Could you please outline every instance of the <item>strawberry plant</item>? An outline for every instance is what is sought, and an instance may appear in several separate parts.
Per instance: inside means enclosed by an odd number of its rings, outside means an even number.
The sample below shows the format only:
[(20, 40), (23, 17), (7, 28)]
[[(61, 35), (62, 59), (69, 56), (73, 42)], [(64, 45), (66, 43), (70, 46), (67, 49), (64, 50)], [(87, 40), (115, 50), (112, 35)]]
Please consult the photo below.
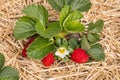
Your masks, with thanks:
[[(104, 21), (101, 19), (97, 20), (96, 22), (92, 22), (90, 23), (86, 26), (82, 23), (81, 22), (81, 17), (82, 19), (84, 15), (81, 13), (87, 11), (91, 8), (92, 4), (91, 3), (89, 0), (48, 0), (51, 6), (59, 12), (59, 19), (58, 21), (50, 22), (48, 20), (48, 11), (41, 5), (35, 5), (33, 4), (26, 7), (21, 11), (26, 15), (18, 19), (18, 20), (16, 23), (14, 30), (14, 35), (17, 40), (26, 39), (37, 34), (38, 35), (35, 39), (35, 40), (29, 43), (29, 40), (28, 42), (23, 50), (24, 56), (29, 55), (27, 56), (35, 59), (39, 59), (43, 61), (43, 64), (47, 63), (48, 58), (49, 60), (49, 53), (52, 52), (54, 53), (53, 56), (57, 57), (57, 59), (61, 59), (65, 61), (68, 59), (70, 59), (70, 54), (73, 60), (74, 59), (75, 62), (77, 60), (75, 58), (78, 58), (82, 60), (76, 62), (80, 63), (87, 62), (89, 58), (91, 58), (97, 60), (104, 60), (105, 56), (104, 52), (101, 46), (98, 42), (100, 39), (100, 33), (102, 30), (104, 25)], [(76, 48), (79, 48), (80, 50), (74, 52), (74, 48), (76, 51)], [(79, 56), (74, 57), (75, 55), (73, 54), (77, 54)], [(49, 65), (54, 62), (49, 63), (48, 61)], [(85, 50), (86, 51), (81, 51), (81, 50)], [(83, 58), (85, 57), (86, 59)], [(53, 59), (52, 57), (51, 60)], [(46, 57), (47, 55), (47, 59)]]
[(9, 66), (4, 66), (5, 59), (3, 55), (0, 53), (0, 80), (19, 80), (19, 75), (17, 70)]

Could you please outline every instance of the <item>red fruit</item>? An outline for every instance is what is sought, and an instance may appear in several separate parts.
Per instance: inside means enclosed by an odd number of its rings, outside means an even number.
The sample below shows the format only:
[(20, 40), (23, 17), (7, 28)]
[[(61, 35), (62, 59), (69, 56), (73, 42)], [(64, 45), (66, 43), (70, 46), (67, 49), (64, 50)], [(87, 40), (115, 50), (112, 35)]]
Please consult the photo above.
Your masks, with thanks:
[(23, 57), (27, 57), (26, 50), (29, 45), (33, 42), (35, 38), (30, 38), (29, 40), (24, 47), (22, 51), (22, 55)]
[(71, 55), (71, 59), (75, 62), (80, 63), (84, 63), (88, 61), (89, 59), (89, 57), (86, 51), (82, 49), (78, 48), (76, 49), (75, 49)]
[(49, 53), (47, 56), (42, 59), (42, 61), (43, 65), (48, 66), (50, 66), (53, 62), (54, 64), (55, 59), (54, 55), (52, 54), (54, 53)]

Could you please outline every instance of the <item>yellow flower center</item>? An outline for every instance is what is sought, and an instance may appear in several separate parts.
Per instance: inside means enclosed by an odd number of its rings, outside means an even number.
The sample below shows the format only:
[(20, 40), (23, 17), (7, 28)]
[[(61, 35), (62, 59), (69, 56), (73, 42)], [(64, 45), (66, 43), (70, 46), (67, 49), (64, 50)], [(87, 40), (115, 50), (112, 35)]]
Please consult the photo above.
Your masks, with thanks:
[(65, 53), (65, 49), (59, 49), (58, 52), (59, 50), (60, 54), (64, 54)]

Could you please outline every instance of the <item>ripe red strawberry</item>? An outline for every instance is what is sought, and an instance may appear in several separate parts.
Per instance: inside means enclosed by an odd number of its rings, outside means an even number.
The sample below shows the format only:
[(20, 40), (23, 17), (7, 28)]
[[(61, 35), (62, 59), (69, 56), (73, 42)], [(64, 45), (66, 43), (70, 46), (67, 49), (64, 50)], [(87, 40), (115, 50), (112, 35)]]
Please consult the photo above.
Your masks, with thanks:
[(35, 38), (30, 38), (24, 47), (22, 51), (22, 55), (23, 57), (27, 57), (26, 50), (29, 45), (33, 42)]
[(50, 66), (53, 62), (54, 64), (55, 58), (52, 52), (50, 53), (42, 59), (42, 61), (43, 65), (48, 66)]
[(80, 63), (84, 63), (88, 61), (89, 59), (89, 57), (86, 51), (82, 49), (78, 48), (74, 50), (71, 55), (71, 59), (75, 62)]

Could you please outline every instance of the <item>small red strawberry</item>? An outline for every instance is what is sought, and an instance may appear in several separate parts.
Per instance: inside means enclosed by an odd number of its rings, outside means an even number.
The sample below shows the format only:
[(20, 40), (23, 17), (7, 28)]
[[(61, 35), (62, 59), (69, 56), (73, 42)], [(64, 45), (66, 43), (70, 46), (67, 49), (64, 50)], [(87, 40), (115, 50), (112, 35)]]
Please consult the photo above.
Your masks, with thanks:
[(75, 62), (80, 63), (84, 63), (88, 61), (89, 59), (89, 57), (86, 51), (82, 49), (78, 48), (74, 50), (71, 55), (71, 59)]
[(33, 42), (35, 38), (30, 38), (24, 47), (22, 51), (22, 55), (23, 57), (27, 57), (26, 50), (29, 45)]
[(50, 53), (42, 59), (42, 63), (46, 66), (50, 66), (53, 62), (54, 64), (55, 58), (52, 52)]

